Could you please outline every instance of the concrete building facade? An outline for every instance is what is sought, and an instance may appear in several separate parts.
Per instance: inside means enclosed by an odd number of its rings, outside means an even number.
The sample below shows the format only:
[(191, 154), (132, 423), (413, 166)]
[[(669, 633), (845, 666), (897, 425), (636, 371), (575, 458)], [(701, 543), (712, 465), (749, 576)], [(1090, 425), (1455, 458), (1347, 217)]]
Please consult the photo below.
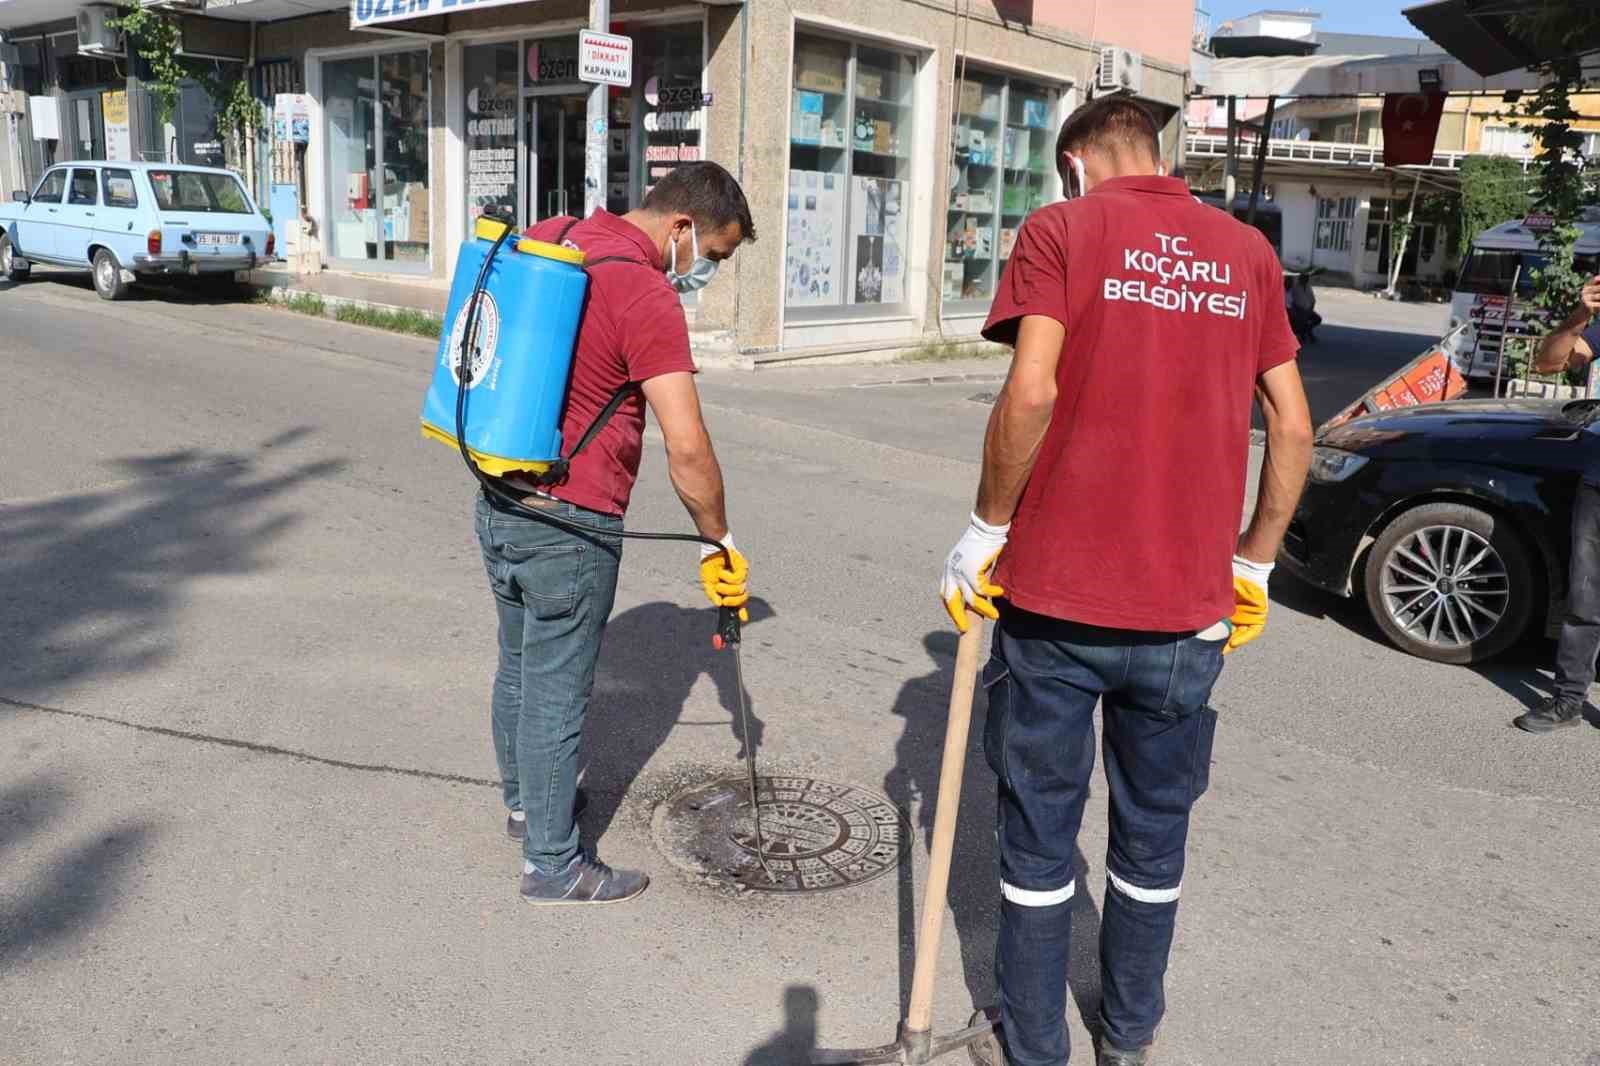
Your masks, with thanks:
[[(808, 0), (786, 5), (615, 0), (610, 28), (634, 41), (634, 83), (609, 90), (607, 207), (627, 211), (674, 165), (701, 158), (720, 162), (741, 178), (759, 234), (687, 307), (700, 345), (754, 356), (789, 358), (975, 336), (1024, 216), (1061, 193), (1052, 158), (1055, 133), (1064, 115), (1097, 90), (1105, 47), (1125, 50), (1109, 60), (1165, 123), (1163, 151), (1176, 160), (1195, 16), (1193, 0), (979, 0), (969, 5), (948, 0)], [(440, 1), (344, 0), (209, 0), (198, 17), (247, 29), (252, 71), (266, 104), (278, 102), (262, 78), (269, 69), (298, 96), (304, 144), (263, 142), (255, 180), (262, 203), (291, 204), (305, 221), (289, 242), (325, 269), (447, 280), (474, 216), (493, 203), (526, 224), (554, 214), (582, 213), (586, 86), (577, 79), (577, 38), (589, 15), (584, 0), (457, 0), (442, 14)], [(410, 15), (352, 29), (375, 10)]]

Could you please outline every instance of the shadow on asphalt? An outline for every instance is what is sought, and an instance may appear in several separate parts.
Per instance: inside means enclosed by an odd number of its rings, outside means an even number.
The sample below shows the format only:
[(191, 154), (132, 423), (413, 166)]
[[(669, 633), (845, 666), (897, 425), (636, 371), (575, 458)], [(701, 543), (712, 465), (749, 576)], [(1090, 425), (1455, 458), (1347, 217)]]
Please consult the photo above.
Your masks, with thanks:
[[(1301, 349), (1298, 361), (1315, 426), (1321, 424), (1436, 343), (1439, 338), (1433, 335), (1323, 324), (1317, 330), (1317, 341)], [(1253, 428), (1263, 428), (1260, 412), (1253, 413)]]
[[(1506, 705), (1507, 722), (1552, 693), (1551, 671), (1555, 657), (1555, 642), (1538, 633), (1527, 637), (1491, 661), (1465, 666), (1502, 690), (1509, 698)], [(1333, 622), (1398, 656), (1409, 654), (1391, 644), (1372, 619), (1361, 593), (1349, 598), (1335, 596), (1286, 574), (1283, 580), (1273, 581), (1268, 590), (1272, 604), (1313, 619)], [(1591, 705), (1585, 711), (1586, 721), (1600, 729), (1600, 710)]]
[[(195, 279), (179, 278), (164, 282), (143, 282), (132, 284), (123, 299), (128, 302), (150, 302), (180, 304), (219, 305), (249, 304), (255, 301), (251, 287), (217, 279)], [(35, 273), (29, 280), (19, 283), (0, 278), (0, 292), (42, 285), (50, 285), (91, 293), (95, 291), (90, 271), (86, 268), (81, 272), (62, 269)]]
[(743, 1062), (743, 1066), (809, 1066), (812, 1052), (817, 1049), (817, 1020), (819, 1009), (819, 995), (812, 986), (790, 985), (784, 991), (784, 1026), (770, 1039), (750, 1052)]
[[(48, 859), (33, 875), (19, 883), (13, 879), (8, 899), (0, 903), (0, 970), (11, 968), (61, 943), (86, 936), (116, 900), (126, 897), (127, 870), (154, 834), (149, 824), (133, 823), (94, 833)], [(0, 789), (0, 867), (16, 870), (15, 861), (6, 854), (61, 815), (67, 800), (64, 785), (52, 775), (42, 773)]]
[[(735, 744), (729, 746), (730, 764), (742, 764), (746, 741), (739, 715), (732, 652), (718, 653), (711, 644), (718, 614), (711, 608), (687, 608), (665, 601), (638, 606), (612, 617), (606, 626), (591, 704), (584, 727), (586, 767), (583, 785), (591, 803), (581, 819), (585, 842), (598, 842), (614, 820), (624, 795), (674, 729), (680, 727), (727, 728)], [(682, 721), (682, 712), (693, 686), (706, 674), (714, 680), (725, 719)], [(752, 598), (748, 604), (750, 619), (743, 634), (746, 644), (759, 643), (759, 632), (749, 628), (775, 615), (767, 600)], [(759, 754), (764, 730), (759, 701), (747, 691), (753, 745)]]
[[(949, 904), (955, 920), (968, 995), (975, 1009), (995, 1004), (994, 955), (999, 920), (999, 878), (995, 846), (996, 782), (982, 750), (987, 708), (981, 687), (974, 708), (949, 887)], [(905, 683), (892, 711), (906, 722), (896, 746), (896, 765), (884, 779), (884, 791), (897, 806), (908, 812), (918, 802), (916, 836), (931, 850), (938, 782), (958, 638), (954, 632), (939, 629), (924, 636), (924, 644), (935, 670)], [(1097, 1038), (1101, 995), (1099, 956), (1100, 917), (1090, 892), (1074, 894), (1068, 982), (1082, 1021)], [(899, 980), (901, 1018), (909, 1005), (921, 900), (913, 883), (912, 864), (904, 861), (898, 868)], [(1088, 866), (1080, 848), (1074, 857), (1080, 884)]]
[(345, 466), (338, 460), (320, 460), (268, 475), (260, 469), (263, 454), (306, 437), (310, 430), (296, 428), (270, 439), (248, 454), (189, 449), (148, 456), (110, 459), (103, 464), (118, 485), (20, 504), (0, 504), (0, 645), (7, 651), (0, 663), (0, 694), (24, 688), (37, 692), (72, 682), (142, 671), (161, 664), (171, 652), (172, 612), (183, 585), (208, 576), (245, 574), (263, 569), (265, 548), (297, 521), (299, 516), (271, 507), (273, 501), (305, 481), (332, 476)]

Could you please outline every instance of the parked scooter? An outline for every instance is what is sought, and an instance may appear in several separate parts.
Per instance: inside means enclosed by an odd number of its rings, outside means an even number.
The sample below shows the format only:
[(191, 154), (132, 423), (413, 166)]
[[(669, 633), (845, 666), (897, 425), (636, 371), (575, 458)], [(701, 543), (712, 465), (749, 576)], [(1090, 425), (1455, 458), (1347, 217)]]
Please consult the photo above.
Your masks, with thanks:
[(1291, 327), (1296, 337), (1303, 345), (1316, 343), (1315, 328), (1323, 322), (1322, 318), (1315, 310), (1316, 300), (1311, 281), (1312, 271), (1296, 272), (1284, 271), (1284, 280), (1286, 305)]

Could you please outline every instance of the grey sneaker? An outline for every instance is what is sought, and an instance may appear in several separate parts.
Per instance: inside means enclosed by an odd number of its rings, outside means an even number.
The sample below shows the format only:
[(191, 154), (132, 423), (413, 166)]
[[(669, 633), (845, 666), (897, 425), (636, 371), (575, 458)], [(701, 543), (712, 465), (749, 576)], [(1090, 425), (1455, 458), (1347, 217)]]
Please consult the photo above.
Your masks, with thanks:
[(534, 872), (522, 874), (521, 895), (525, 902), (540, 906), (617, 903), (636, 897), (644, 891), (649, 882), (648, 876), (642, 872), (613, 869), (590, 855), (581, 852), (563, 873), (547, 876)]
[[(506, 832), (508, 837), (520, 845), (525, 837), (525, 820), (516, 818), (509, 813), (506, 822)], [(574, 819), (582, 816), (588, 804), (586, 792), (580, 788), (576, 793), (573, 815)]]
[(1552, 696), (1512, 721), (1516, 727), (1529, 733), (1547, 733), (1559, 728), (1577, 726), (1582, 720), (1583, 702), (1557, 696)]

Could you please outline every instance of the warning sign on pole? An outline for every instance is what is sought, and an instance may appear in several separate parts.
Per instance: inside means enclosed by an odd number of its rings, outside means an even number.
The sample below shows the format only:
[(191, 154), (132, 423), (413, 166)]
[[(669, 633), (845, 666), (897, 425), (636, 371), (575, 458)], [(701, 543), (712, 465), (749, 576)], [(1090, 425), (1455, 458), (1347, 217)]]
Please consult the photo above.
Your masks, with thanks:
[(632, 83), (633, 55), (633, 41), (629, 37), (582, 30), (579, 36), (579, 79), (584, 82), (629, 87)]

